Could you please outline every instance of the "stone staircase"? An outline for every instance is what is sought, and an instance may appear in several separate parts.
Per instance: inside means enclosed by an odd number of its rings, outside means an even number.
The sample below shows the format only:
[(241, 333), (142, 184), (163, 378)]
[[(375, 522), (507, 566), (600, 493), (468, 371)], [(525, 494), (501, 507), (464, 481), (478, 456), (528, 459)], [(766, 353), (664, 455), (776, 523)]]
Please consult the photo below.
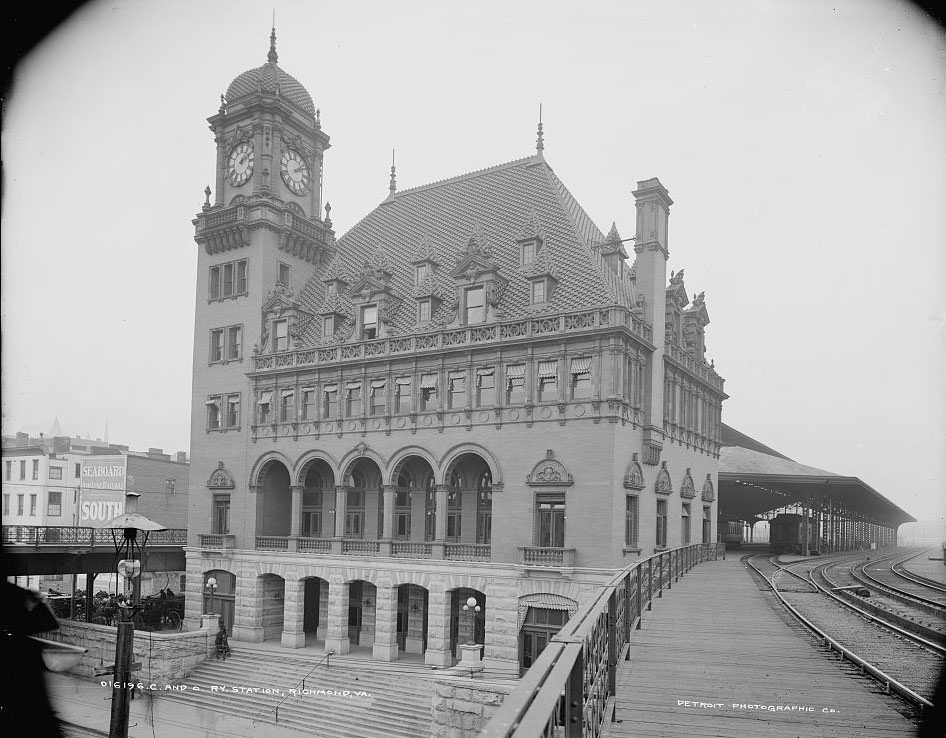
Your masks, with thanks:
[[(288, 656), (278, 652), (243, 649), (240, 644), (231, 642), (235, 653), (224, 662), (210, 658), (184, 680), (187, 690), (159, 693), (158, 698), (184, 703), (196, 709), (223, 712), (230, 718), (241, 718), (260, 735), (265, 735), (265, 725), (277, 725), (281, 728), (316, 735), (320, 738), (426, 738), (431, 732), (432, 678), (436, 673), (420, 664), (385, 663), (366, 659), (333, 656), (328, 667), (323, 663), (307, 676), (320, 657)], [(305, 676), (304, 690), (301, 682)]]

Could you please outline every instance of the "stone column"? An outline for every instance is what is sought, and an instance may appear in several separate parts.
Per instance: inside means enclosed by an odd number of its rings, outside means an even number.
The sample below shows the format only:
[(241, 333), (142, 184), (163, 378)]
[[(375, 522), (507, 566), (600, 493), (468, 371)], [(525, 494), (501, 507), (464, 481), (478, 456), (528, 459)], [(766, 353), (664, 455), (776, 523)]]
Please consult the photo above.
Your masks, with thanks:
[(286, 579), (285, 584), (283, 630), (281, 638), (281, 645), (286, 648), (303, 648), (305, 644), (304, 619), (305, 593), (305, 580), (294, 580)]
[[(303, 492), (303, 485), (291, 485), (291, 504), (290, 527), (289, 534), (291, 538), (295, 538), (301, 535), (302, 528), (301, 523)], [(290, 550), (297, 550), (297, 542), (290, 540)]]
[(327, 614), (327, 628), (325, 640), (325, 648), (337, 655), (349, 653), (350, 647), (348, 632), (349, 586), (346, 582), (331, 581), (329, 587), (329, 598)]
[(394, 519), (395, 497), (395, 487), (392, 485), (385, 485), (382, 487), (383, 505), (383, 524), (380, 538), (383, 540), (392, 540), (394, 537)]
[(265, 639), (262, 618), (264, 599), (262, 581), (252, 573), (246, 575), (241, 572), (237, 574), (235, 597), (235, 610), (233, 632), (233, 639), (251, 642), (261, 642)]
[(518, 587), (514, 580), (499, 579), (489, 583), (485, 589), (485, 632), (484, 667), (493, 674), (501, 674), (506, 677), (517, 677), (519, 673)]
[(452, 665), (452, 655), (450, 649), (450, 620), (451, 598), (450, 593), (435, 589), (429, 591), (428, 604), (427, 646), (425, 653), (425, 664), (429, 666), (448, 667)]
[(345, 522), (347, 503), (347, 495), (348, 487), (339, 485), (335, 487), (335, 532), (334, 534), (336, 538), (343, 538), (345, 531)]
[(447, 501), (448, 489), (447, 485), (436, 485), (436, 514), (435, 541), (442, 542), (446, 540), (447, 519), (448, 513), (448, 503)]
[(395, 661), (398, 657), (397, 630), (397, 617), (398, 591), (396, 587), (379, 585), (376, 588), (376, 603), (374, 643), (372, 649), (372, 657), (377, 660), (386, 661)]

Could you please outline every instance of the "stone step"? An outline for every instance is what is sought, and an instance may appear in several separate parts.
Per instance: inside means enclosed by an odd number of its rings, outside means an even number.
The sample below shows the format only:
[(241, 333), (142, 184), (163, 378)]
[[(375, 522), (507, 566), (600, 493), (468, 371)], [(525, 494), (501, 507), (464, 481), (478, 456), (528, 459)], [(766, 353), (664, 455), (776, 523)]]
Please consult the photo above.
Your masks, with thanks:
[(326, 738), (422, 738), (430, 735), (431, 718), (429, 712), (425, 717), (391, 714), (378, 710), (376, 705), (361, 698), (334, 698), (301, 696), (288, 698), (279, 705), (278, 714), (272, 709), (281, 698), (270, 695), (211, 694), (188, 692), (161, 693), (159, 698), (185, 703), (202, 710), (223, 712), (232, 717), (242, 718), (257, 725), (273, 724)]
[[(415, 709), (429, 715), (432, 686), (430, 680), (412, 675), (398, 675), (395, 679), (389, 674), (374, 674), (366, 669), (321, 665), (306, 677), (306, 688), (315, 688), (371, 692), (380, 706), (393, 706), (396, 710)], [(233, 657), (225, 661), (208, 660), (186, 680), (190, 684), (272, 688), (286, 690), (297, 687), (314, 665), (308, 663), (296, 664)], [(395, 683), (400, 688), (396, 694), (391, 694), (391, 688)]]
[(400, 668), (392, 667), (384, 663), (367, 660), (360, 662), (345, 660), (332, 660), (328, 663), (315, 660), (298, 660), (276, 657), (262, 657), (256, 654), (245, 654), (238, 652), (225, 661), (209, 659), (201, 664), (200, 669), (223, 666), (233, 669), (246, 668), (280, 674), (298, 673), (300, 677), (311, 671), (315, 674), (327, 673), (344, 674), (353, 679), (383, 683), (389, 683), (392, 678), (403, 678), (427, 683), (447, 673), (446, 671), (434, 672), (409, 668)]
[[(238, 648), (227, 661), (207, 660), (184, 681), (190, 687), (199, 686), (201, 691), (162, 693), (161, 697), (179, 701), (201, 709), (213, 710), (261, 724), (269, 723), (277, 718), (274, 706), (278, 705), (278, 726), (332, 738), (399, 736), (406, 738), (429, 736), (432, 719), (432, 674), (418, 668), (419, 664), (397, 666), (367, 659), (357, 660), (339, 659), (327, 667), (319, 662), (320, 657), (288, 657), (278, 652)], [(307, 694), (288, 695), (306, 674)], [(241, 691), (249, 687), (275, 690), (281, 694)], [(228, 691), (211, 691), (213, 685), (224, 686)], [(351, 696), (335, 694), (347, 690)]]

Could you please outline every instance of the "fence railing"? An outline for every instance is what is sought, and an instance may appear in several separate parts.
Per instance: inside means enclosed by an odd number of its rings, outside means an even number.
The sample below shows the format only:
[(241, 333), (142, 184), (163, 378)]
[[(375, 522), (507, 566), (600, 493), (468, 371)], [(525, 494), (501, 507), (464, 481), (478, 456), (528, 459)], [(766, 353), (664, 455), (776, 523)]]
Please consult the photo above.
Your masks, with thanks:
[(699, 544), (663, 551), (635, 563), (613, 578), (594, 599), (584, 604), (548, 644), (515, 689), (507, 697), (480, 733), (480, 738), (580, 738), (599, 737), (609, 712), (613, 715), (618, 660), (630, 658), (629, 643), (631, 630), (640, 626), (644, 612), (651, 609), (652, 601), (694, 566), (705, 561), (725, 557), (725, 549), (714, 543)]
[[(114, 546), (112, 530), (87, 527), (4, 525), (2, 529), (2, 543), (6, 545), (60, 546), (73, 545), (88, 547), (103, 546)], [(147, 542), (148, 546), (161, 545), (186, 546), (187, 534), (186, 529), (169, 529), (162, 531), (151, 531), (148, 535)], [(143, 540), (144, 531), (138, 531), (137, 536), (139, 541)], [(119, 541), (122, 535), (118, 533)]]

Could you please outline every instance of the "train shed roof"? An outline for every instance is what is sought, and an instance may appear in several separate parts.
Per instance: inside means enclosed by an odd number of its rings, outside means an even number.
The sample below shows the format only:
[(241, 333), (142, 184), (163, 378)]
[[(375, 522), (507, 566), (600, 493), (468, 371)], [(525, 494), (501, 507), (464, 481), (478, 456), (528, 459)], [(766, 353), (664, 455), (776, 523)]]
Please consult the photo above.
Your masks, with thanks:
[(828, 495), (833, 503), (858, 512), (877, 522), (893, 526), (916, 521), (913, 517), (857, 477), (845, 476), (801, 464), (723, 423), (719, 475), (719, 502), (721, 515), (746, 520), (750, 520), (766, 512), (797, 503), (801, 504), (820, 494)]

